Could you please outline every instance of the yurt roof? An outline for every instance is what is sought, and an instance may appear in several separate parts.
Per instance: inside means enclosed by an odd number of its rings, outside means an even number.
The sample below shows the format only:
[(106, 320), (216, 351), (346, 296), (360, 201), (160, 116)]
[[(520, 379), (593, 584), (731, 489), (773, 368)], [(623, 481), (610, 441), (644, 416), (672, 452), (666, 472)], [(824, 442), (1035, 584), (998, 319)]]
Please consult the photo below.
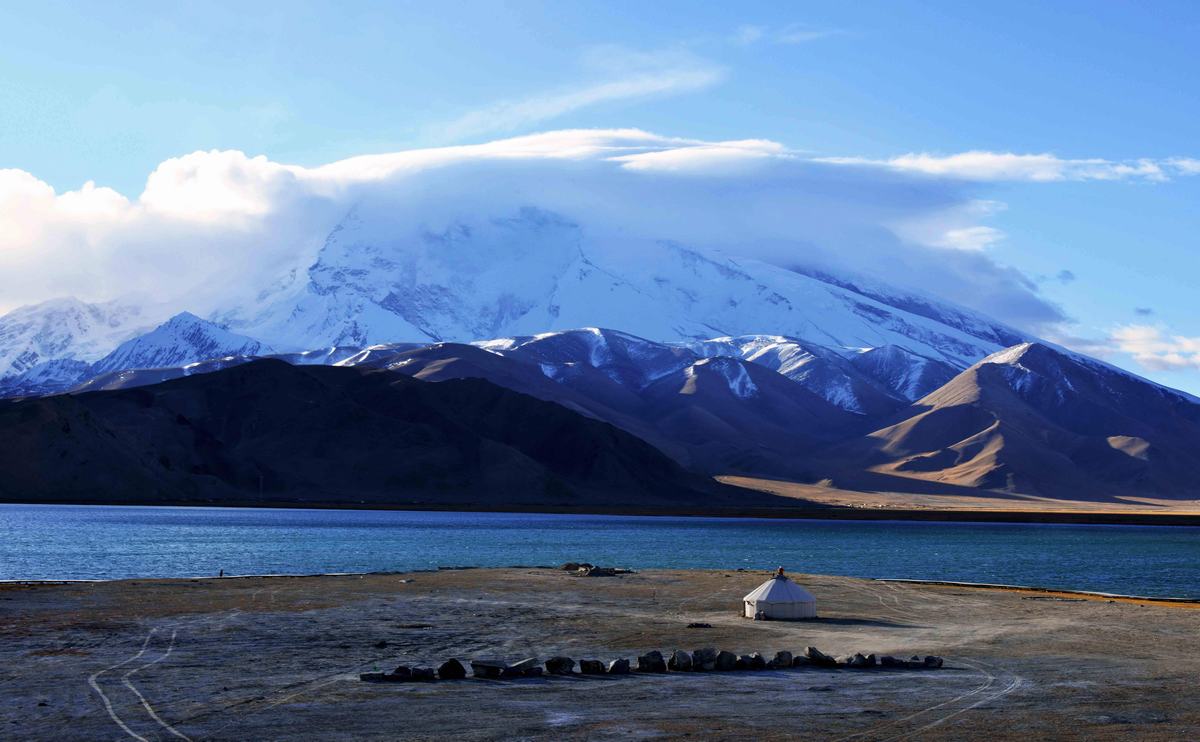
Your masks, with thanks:
[(812, 594), (783, 575), (778, 575), (768, 580), (744, 597), (744, 601), (776, 603), (815, 602), (815, 598)]

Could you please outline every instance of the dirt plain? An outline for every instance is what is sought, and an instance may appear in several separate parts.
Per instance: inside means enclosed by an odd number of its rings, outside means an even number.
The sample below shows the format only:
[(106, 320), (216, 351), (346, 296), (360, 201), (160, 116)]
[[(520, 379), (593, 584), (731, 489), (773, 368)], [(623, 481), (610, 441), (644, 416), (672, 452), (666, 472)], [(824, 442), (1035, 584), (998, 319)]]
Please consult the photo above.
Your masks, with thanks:
[[(1195, 605), (1038, 592), (885, 582), (825, 576), (796, 576), (818, 597), (819, 620), (793, 623), (752, 621), (739, 617), (740, 598), (768, 577), (765, 573), (730, 571), (650, 571), (614, 577), (580, 577), (555, 569), (519, 567), (507, 569), (457, 569), (386, 575), (155, 580), (0, 586), (0, 740), (480, 739), (593, 738), (795, 738), (824, 740), (975, 739), (1182, 740), (1200, 736), (1200, 612)], [(358, 681), (358, 673), (459, 658), (633, 658), (644, 651), (711, 647), (739, 652), (803, 651), (809, 645), (837, 654), (943, 655), (947, 667), (936, 671), (851, 669), (532, 678), (506, 681), (468, 679), (427, 684), (375, 684)], [(688, 629), (690, 622), (711, 623), (712, 629)]]

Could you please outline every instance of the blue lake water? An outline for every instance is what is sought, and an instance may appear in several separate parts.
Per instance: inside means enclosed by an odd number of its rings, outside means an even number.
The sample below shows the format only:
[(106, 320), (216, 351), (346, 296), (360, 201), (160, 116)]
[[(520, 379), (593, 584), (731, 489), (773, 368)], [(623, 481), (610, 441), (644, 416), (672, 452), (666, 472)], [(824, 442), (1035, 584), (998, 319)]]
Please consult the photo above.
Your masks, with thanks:
[(221, 569), (230, 574), (400, 571), (451, 566), (555, 565), (570, 560), (633, 568), (772, 568), (784, 564), (790, 571), (861, 576), (1002, 583), (1135, 594), (1200, 598), (1200, 527), (882, 522), (528, 514), (151, 507), (0, 505), (0, 579), (70, 579), (215, 575)]

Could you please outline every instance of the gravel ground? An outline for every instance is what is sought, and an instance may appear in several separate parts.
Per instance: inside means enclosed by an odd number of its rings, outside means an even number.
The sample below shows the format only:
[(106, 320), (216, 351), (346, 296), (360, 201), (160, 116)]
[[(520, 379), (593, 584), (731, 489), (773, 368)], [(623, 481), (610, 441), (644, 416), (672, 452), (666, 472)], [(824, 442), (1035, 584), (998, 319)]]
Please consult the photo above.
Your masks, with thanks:
[[(1200, 610), (1195, 606), (1018, 591), (891, 583), (827, 576), (797, 576), (817, 597), (821, 618), (806, 623), (754, 622), (739, 617), (740, 598), (769, 575), (734, 571), (652, 571), (615, 577), (579, 577), (552, 569), (513, 568), (500, 570), (469, 569), (390, 575), (206, 579), (0, 586), (0, 739), (117, 740), (628, 738), (972, 739), (1180, 740), (1200, 738)], [(947, 664), (941, 671), (816, 670), (452, 681), (433, 684), (360, 683), (358, 673), (459, 657), (632, 659), (641, 652), (710, 647), (740, 652), (802, 651), (811, 644), (831, 654), (941, 655)], [(687, 629), (688, 622), (710, 622), (710, 629)]]

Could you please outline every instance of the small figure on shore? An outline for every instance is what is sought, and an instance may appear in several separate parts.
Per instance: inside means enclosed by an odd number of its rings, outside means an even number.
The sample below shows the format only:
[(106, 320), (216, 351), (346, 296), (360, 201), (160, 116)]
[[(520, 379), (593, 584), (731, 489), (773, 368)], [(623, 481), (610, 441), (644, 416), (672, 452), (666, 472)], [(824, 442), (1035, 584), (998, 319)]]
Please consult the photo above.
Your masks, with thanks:
[(225, 570), (221, 569), (219, 571), (219, 577), (223, 577), (224, 575), (224, 571)]

